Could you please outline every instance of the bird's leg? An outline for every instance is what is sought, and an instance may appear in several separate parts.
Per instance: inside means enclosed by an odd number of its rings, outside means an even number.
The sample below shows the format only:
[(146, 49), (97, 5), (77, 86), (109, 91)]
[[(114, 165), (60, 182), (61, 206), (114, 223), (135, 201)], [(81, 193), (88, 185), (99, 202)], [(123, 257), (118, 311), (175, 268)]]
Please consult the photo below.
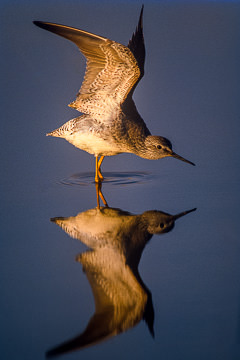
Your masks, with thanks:
[(99, 195), (101, 199), (102, 200), (104, 205), (107, 207), (108, 207), (107, 201), (105, 199), (103, 195), (101, 190), (102, 184), (101, 182), (96, 182), (95, 184), (96, 188), (97, 200), (97, 208), (100, 209), (100, 206)]
[(98, 175), (100, 180), (102, 181), (104, 178), (101, 172), (101, 169), (100, 169), (102, 162), (104, 158), (104, 156), (101, 156), (98, 162)]
[(96, 156), (95, 169), (95, 181), (97, 184), (100, 180), (99, 178), (98, 167), (98, 156)]
[(101, 156), (98, 162), (98, 156), (96, 156), (95, 169), (95, 182), (98, 183), (102, 181), (104, 180), (102, 179), (104, 179), (102, 174), (101, 173), (101, 169), (100, 169), (102, 162), (104, 158), (104, 156)]

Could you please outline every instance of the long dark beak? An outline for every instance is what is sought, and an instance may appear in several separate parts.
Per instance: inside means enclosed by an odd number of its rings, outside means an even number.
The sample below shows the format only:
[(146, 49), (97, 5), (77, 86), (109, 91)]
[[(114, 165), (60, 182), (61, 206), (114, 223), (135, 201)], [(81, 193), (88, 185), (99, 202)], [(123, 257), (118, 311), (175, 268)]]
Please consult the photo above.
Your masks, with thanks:
[(196, 165), (192, 162), (188, 160), (173, 152), (172, 152), (170, 156), (171, 156), (179, 160), (183, 161), (192, 165), (194, 166)]

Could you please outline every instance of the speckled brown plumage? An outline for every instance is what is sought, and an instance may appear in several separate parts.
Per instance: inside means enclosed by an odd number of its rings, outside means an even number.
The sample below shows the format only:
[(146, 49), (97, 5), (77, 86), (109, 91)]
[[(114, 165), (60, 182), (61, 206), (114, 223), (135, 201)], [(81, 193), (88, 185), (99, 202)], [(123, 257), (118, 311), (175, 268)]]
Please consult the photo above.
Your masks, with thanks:
[(139, 114), (132, 99), (133, 91), (144, 73), (145, 50), (142, 25), (143, 6), (136, 31), (129, 42), (128, 47), (103, 37), (63, 25), (34, 21), (36, 25), (66, 38), (76, 44), (87, 60), (86, 70), (83, 82), (75, 100), (69, 106), (85, 114), (69, 121), (59, 128), (47, 134), (51, 136), (62, 137), (75, 146), (92, 154), (96, 157), (96, 182), (103, 180), (98, 164), (98, 156), (104, 157), (118, 154), (124, 152), (132, 153), (147, 159), (158, 159), (169, 156), (174, 157), (194, 165), (194, 164), (174, 153), (170, 141), (160, 136), (152, 136), (145, 123)]

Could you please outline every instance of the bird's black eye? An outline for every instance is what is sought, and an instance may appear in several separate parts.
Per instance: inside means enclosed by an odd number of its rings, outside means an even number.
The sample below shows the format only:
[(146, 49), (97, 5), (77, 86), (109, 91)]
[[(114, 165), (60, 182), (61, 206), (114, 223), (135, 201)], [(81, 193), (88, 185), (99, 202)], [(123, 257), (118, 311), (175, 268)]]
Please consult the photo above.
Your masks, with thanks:
[(157, 145), (157, 149), (162, 149), (162, 146), (161, 145)]

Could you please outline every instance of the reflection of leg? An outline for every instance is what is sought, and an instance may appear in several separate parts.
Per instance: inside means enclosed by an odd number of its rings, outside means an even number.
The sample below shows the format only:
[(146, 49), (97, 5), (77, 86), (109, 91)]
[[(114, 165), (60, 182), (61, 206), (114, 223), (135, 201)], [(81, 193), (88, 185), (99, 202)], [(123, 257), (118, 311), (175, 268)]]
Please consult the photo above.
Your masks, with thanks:
[(101, 182), (96, 182), (95, 184), (96, 188), (97, 202), (97, 208), (100, 208), (100, 204), (99, 197), (99, 195), (103, 203), (107, 208), (108, 206), (107, 201), (105, 199), (102, 193), (101, 189), (102, 185)]
[(98, 175), (100, 180), (102, 181), (104, 178), (101, 172), (101, 169), (100, 169), (102, 162), (104, 158), (104, 156), (101, 156), (98, 162)]
[(99, 195), (103, 203), (107, 208), (108, 206), (106, 199), (105, 200), (103, 193), (102, 195), (101, 187), (100, 185), (99, 194)]
[(99, 209), (100, 208), (99, 193), (99, 184), (98, 181), (97, 183), (95, 179), (96, 194), (97, 198), (97, 208)]

